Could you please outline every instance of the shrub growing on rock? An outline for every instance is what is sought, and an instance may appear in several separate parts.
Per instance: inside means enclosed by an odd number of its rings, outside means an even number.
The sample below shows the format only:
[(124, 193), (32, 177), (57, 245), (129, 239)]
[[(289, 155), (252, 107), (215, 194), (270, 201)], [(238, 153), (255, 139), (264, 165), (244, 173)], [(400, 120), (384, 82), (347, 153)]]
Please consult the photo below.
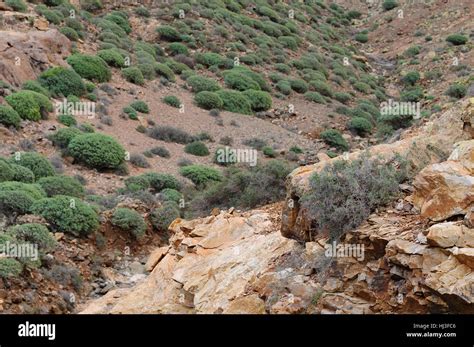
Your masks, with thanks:
[(30, 212), (31, 208), (35, 201), (32, 196), (27, 193), (23, 191), (17, 190), (12, 190), (8, 191), (0, 191), (0, 213), (6, 216), (15, 215), (21, 215), (26, 214)]
[(177, 204), (171, 201), (166, 201), (162, 207), (153, 210), (150, 215), (151, 222), (153, 226), (157, 231), (166, 232), (169, 226), (175, 219), (180, 217), (179, 209)]
[(67, 195), (75, 197), (83, 197), (85, 192), (84, 188), (78, 180), (73, 177), (62, 175), (60, 176), (54, 176), (41, 178), (37, 183), (41, 186), (46, 193), (48, 197), (59, 195)]
[(102, 169), (116, 169), (125, 161), (125, 151), (121, 145), (116, 140), (109, 136), (92, 132), (91, 134), (84, 134), (74, 137), (70, 142), (68, 146), (68, 152), (77, 161), (84, 164), (89, 167), (101, 170)]
[(0, 258), (0, 278), (8, 278), (15, 277), (19, 276), (22, 272), (23, 268), (22, 264), (18, 261), (12, 258)]
[(145, 235), (147, 226), (145, 221), (143, 217), (137, 212), (131, 209), (127, 208), (117, 208), (114, 212), (111, 219), (111, 224), (123, 230), (132, 234), (136, 239), (140, 239)]
[(98, 56), (96, 56), (81, 54), (76, 53), (67, 58), (67, 61), (78, 74), (82, 77), (89, 80), (99, 82), (106, 82), (110, 80), (111, 76), (111, 72), (106, 62)]
[(467, 95), (467, 87), (459, 83), (455, 83), (455, 84), (450, 85), (447, 91), (446, 90), (446, 94), (454, 98), (460, 99)]
[(39, 76), (38, 80), (41, 85), (45, 88), (55, 97), (66, 97), (72, 95), (81, 96), (86, 93), (86, 89), (81, 77), (73, 70), (68, 68), (60, 67), (54, 67), (45, 71)]
[(33, 200), (37, 200), (46, 197), (46, 193), (44, 191), (40, 186), (36, 184), (32, 184), (17, 182), (0, 182), (0, 192), (16, 191), (20, 191), (24, 192), (30, 196)]
[(17, 241), (26, 242), (37, 244), (41, 252), (44, 253), (52, 251), (56, 248), (57, 242), (50, 231), (44, 225), (35, 223), (30, 223), (26, 224), (16, 225), (7, 229), (7, 234), (15, 238)]
[(12, 108), (8, 106), (2, 105), (0, 105), (0, 124), (4, 125), (5, 127), (9, 127), (11, 126), (17, 128), (20, 126), (21, 118), (19, 114)]
[(344, 150), (348, 150), (349, 147), (347, 142), (342, 136), (340, 132), (334, 129), (329, 129), (324, 131), (320, 134), (321, 140), (322, 138), (324, 142), (330, 146), (333, 146), (339, 149)]
[(53, 167), (49, 161), (39, 153), (31, 152), (20, 152), (11, 157), (9, 161), (10, 163), (22, 166), (27, 168), (31, 170), (34, 174), (37, 179), (44, 177), (50, 176), (54, 176), (55, 172)]
[(53, 111), (53, 106), (49, 100), (45, 95), (32, 91), (27, 90), (23, 90), (12, 94), (4, 98), (10, 106), (15, 110), (22, 119), (37, 121), (47, 118), (47, 113)]
[(68, 196), (54, 196), (56, 197), (42, 199), (34, 203), (31, 209), (32, 213), (44, 217), (54, 230), (69, 233), (75, 236), (87, 236), (96, 230), (99, 225), (99, 220), (97, 214), (92, 207), (76, 198)]

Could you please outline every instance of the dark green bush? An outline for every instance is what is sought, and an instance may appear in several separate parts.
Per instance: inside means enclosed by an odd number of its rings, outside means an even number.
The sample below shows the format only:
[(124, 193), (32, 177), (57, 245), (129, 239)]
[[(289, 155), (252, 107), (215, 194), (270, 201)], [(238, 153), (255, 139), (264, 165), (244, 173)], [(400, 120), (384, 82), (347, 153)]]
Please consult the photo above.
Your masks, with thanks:
[(95, 133), (90, 134), (85, 134), (74, 137), (70, 142), (68, 147), (68, 151), (75, 160), (84, 164), (89, 167), (97, 169), (114, 169), (119, 167), (125, 160), (125, 151), (119, 143), (112, 137), (106, 135)]
[(163, 98), (163, 102), (170, 106), (177, 108), (179, 108), (181, 105), (181, 101), (175, 96), (167, 96)]
[(410, 71), (401, 78), (402, 82), (406, 85), (414, 86), (419, 80), (420, 78), (420, 74), (416, 71)]
[(406, 89), (400, 93), (400, 97), (401, 101), (412, 102), (416, 102), (420, 101), (423, 97), (424, 93), (421, 87), (412, 87), (407, 89)]
[(354, 117), (349, 121), (348, 128), (356, 133), (360, 136), (366, 136), (366, 135), (371, 133), (372, 129), (372, 125), (370, 121), (365, 118), (359, 117)]
[(139, 213), (134, 210), (127, 208), (117, 208), (114, 212), (111, 219), (111, 224), (123, 230), (132, 234), (136, 239), (140, 239), (145, 235), (147, 227), (146, 223), (143, 217)]
[(161, 25), (161, 26), (156, 29), (156, 30), (159, 34), (161, 39), (164, 40), (173, 42), (174, 41), (179, 41), (181, 40), (181, 36), (178, 31), (174, 28), (170, 26), (166, 25)]
[(266, 146), (262, 148), (262, 151), (264, 155), (271, 158), (275, 158), (276, 157), (276, 153), (274, 149), (273, 148), (269, 146)]
[(276, 87), (278, 91), (285, 95), (290, 95), (292, 90), (290, 82), (287, 80), (281, 80), (277, 82)]
[(0, 124), (5, 125), (3, 126), (8, 127), (12, 126), (16, 128), (19, 128), (21, 120), (21, 118), (19, 114), (12, 108), (8, 106), (2, 105), (0, 105)]
[(14, 172), (9, 163), (3, 160), (0, 160), (0, 182), (9, 181), (13, 180)]
[(223, 100), (223, 109), (231, 112), (243, 114), (252, 114), (252, 108), (250, 102), (245, 95), (238, 91), (228, 90), (220, 90), (215, 93)]
[(467, 95), (467, 87), (459, 83), (455, 83), (455, 84), (450, 85), (446, 93), (448, 95), (455, 98), (460, 99)]
[(23, 191), (17, 190), (12, 190), (10, 191), (0, 191), (0, 213), (6, 216), (15, 215), (21, 215), (26, 214), (30, 212), (31, 208), (35, 201), (30, 194)]
[(189, 53), (188, 48), (183, 44), (176, 42), (169, 44), (168, 48), (170, 52), (171, 55), (180, 55), (178, 54), (188, 55)]
[(62, 27), (60, 30), (61, 33), (66, 36), (69, 40), (73, 41), (77, 41), (79, 38), (79, 36), (77, 32), (73, 28), (67, 27)]
[(130, 67), (122, 69), (122, 76), (129, 82), (139, 85), (143, 85), (145, 81), (144, 82), (144, 77), (140, 69), (136, 67)]
[(163, 158), (170, 158), (170, 153), (166, 148), (159, 146), (158, 147), (154, 147), (150, 149), (150, 152), (155, 155), (157, 155)]
[(121, 68), (125, 66), (125, 60), (118, 50), (114, 49), (105, 49), (97, 52), (97, 56), (98, 56), (102, 59), (110, 66)]
[(32, 243), (38, 245), (39, 249), (42, 253), (52, 252), (57, 246), (57, 242), (51, 232), (47, 228), (47, 227), (41, 224), (31, 223), (27, 224), (16, 225), (11, 227), (7, 229), (7, 234), (12, 236), (18, 241)]
[(36, 121), (47, 118), (47, 113), (53, 111), (53, 106), (49, 100), (45, 95), (32, 91), (27, 90), (23, 90), (12, 94), (5, 97), (5, 99), (10, 106), (16, 111), (21, 118), (28, 120)]
[(316, 103), (324, 104), (326, 103), (324, 98), (320, 93), (316, 92), (306, 92), (304, 95), (305, 99)]
[(224, 81), (227, 87), (241, 91), (244, 91), (250, 89), (256, 90), (260, 90), (259, 84), (249, 77), (241, 74), (239, 72), (231, 70), (224, 72)]
[(22, 0), (5, 0), (5, 4), (13, 9), (13, 10), (21, 12), (25, 12), (27, 11), (27, 7), (26, 3)]
[(177, 203), (177, 204), (180, 203), (183, 198), (183, 195), (178, 191), (174, 189), (168, 188), (164, 188), (160, 193), (159, 198), (163, 201), (171, 201)]
[(60, 175), (62, 176), (54, 176), (41, 178), (37, 183), (41, 186), (46, 193), (48, 197), (59, 195), (66, 195), (76, 197), (83, 197), (85, 192), (84, 188), (81, 184), (76, 178), (68, 176)]
[(314, 80), (309, 82), (309, 84), (311, 88), (322, 95), (326, 96), (331, 97), (333, 96), (333, 92), (331, 88), (326, 82), (318, 80)]
[(125, 33), (129, 34), (132, 30), (130, 25), (126, 16), (122, 16), (119, 14), (115, 12), (116, 13), (111, 13), (105, 16), (104, 19), (113, 22), (118, 25), (123, 29)]
[(385, 0), (382, 4), (382, 8), (386, 11), (388, 11), (399, 6), (397, 2), (398, 1), (392, 0)]
[(335, 99), (340, 102), (344, 104), (346, 104), (351, 100), (351, 96), (349, 93), (341, 92), (337, 92), (335, 93), (334, 94), (334, 99)]
[(197, 105), (198, 106), (207, 110), (216, 109), (221, 109), (223, 106), (223, 102), (222, 100), (216, 93), (208, 91), (202, 91), (198, 93), (195, 96), (194, 100)]
[(218, 66), (223, 65), (226, 59), (218, 53), (209, 52), (207, 53), (199, 53), (195, 55), (195, 59), (196, 63), (201, 64), (207, 67), (214, 66)]
[(193, 93), (198, 93), (203, 91), (207, 91), (214, 92), (220, 90), (221, 88), (218, 83), (218, 82), (212, 79), (196, 75), (192, 76), (190, 76), (186, 81), (188, 85), (192, 88)]
[(182, 144), (186, 144), (195, 140), (193, 136), (184, 131), (180, 129), (169, 126), (156, 126), (150, 129), (149, 129), (147, 133), (150, 137), (155, 139), (160, 140), (167, 142), (173, 142)]
[(465, 45), (463, 44), (467, 43), (468, 39), (466, 36), (459, 34), (452, 34), (454, 35), (449, 35), (446, 39), (446, 41), (451, 43), (454, 45)]
[(168, 188), (173, 189), (180, 190), (181, 186), (177, 179), (171, 175), (167, 174), (163, 174), (151, 172), (149, 172), (142, 175), (143, 177), (147, 179), (149, 183), (151, 188), (156, 192), (160, 192), (164, 189)]
[(48, 139), (52, 141), (54, 145), (62, 149), (66, 149), (69, 145), (70, 141), (77, 136), (83, 134), (80, 130), (76, 128), (71, 127), (69, 128), (64, 128), (60, 129), (55, 133), (48, 136)]
[(38, 93), (42, 94), (49, 98), (50, 96), (50, 94), (48, 90), (41, 85), (38, 81), (34, 80), (28, 80), (23, 83), (22, 88), (24, 90), (29, 90), (34, 91)]
[(149, 189), (150, 187), (150, 182), (148, 178), (142, 175), (138, 176), (134, 176), (130, 177), (125, 180), (125, 186), (127, 191), (130, 192), (135, 192)]
[(33, 200), (37, 200), (46, 197), (46, 194), (39, 185), (35, 184), (31, 184), (19, 182), (0, 182), (0, 192), (15, 191), (21, 191), (25, 193), (30, 196)]
[(74, 116), (66, 114), (62, 114), (57, 117), (58, 122), (59, 122), (64, 125), (69, 127), (77, 125), (77, 122)]
[(131, 103), (130, 106), (131, 107), (137, 111), (143, 113), (149, 113), (149, 108), (146, 102), (139, 100), (138, 100)]
[(106, 82), (110, 80), (111, 76), (111, 72), (107, 64), (103, 59), (98, 56), (87, 55), (83, 54), (76, 53), (67, 58), (67, 61), (78, 74), (82, 77), (89, 80), (99, 82)]
[(359, 33), (355, 35), (355, 40), (361, 43), (364, 43), (368, 42), (368, 35), (365, 33)]
[(157, 74), (164, 77), (165, 78), (169, 81), (171, 82), (175, 82), (176, 79), (173, 71), (166, 65), (161, 63), (158, 63), (154, 65), (154, 69)]
[(187, 153), (198, 156), (206, 156), (210, 154), (210, 153), (207, 147), (204, 143), (199, 141), (195, 141), (190, 143), (185, 146), (184, 151)]
[(157, 231), (166, 232), (169, 226), (175, 219), (180, 217), (179, 209), (177, 204), (171, 201), (166, 201), (162, 207), (153, 210), (150, 215), (151, 222), (153, 226)]
[[(12, 258), (0, 258), (0, 278), (6, 278), (17, 277), (22, 273), (23, 269), (23, 268), (22, 264), (18, 261)], [(19, 1), (17, 0), (8, 0), (11, 1)]]
[(329, 129), (324, 131), (320, 134), (321, 140), (322, 138), (324, 142), (330, 146), (332, 146), (345, 151), (349, 149), (349, 146), (346, 140), (344, 139), (339, 131), (335, 129)]
[(180, 171), (181, 175), (191, 180), (196, 186), (200, 187), (204, 186), (210, 182), (215, 181), (221, 181), (222, 177), (221, 173), (217, 170), (213, 168), (202, 165), (190, 165), (181, 168)]
[(302, 94), (306, 93), (308, 90), (308, 85), (304, 80), (298, 79), (294, 79), (289, 81), (291, 88), (296, 92)]
[(53, 167), (49, 161), (39, 153), (31, 152), (20, 152), (12, 156), (9, 161), (10, 163), (22, 166), (27, 168), (31, 170), (34, 174), (36, 179), (49, 176), (54, 176), (55, 172)]
[(272, 99), (269, 93), (263, 91), (257, 90), (250, 90), (252, 89), (242, 92), (242, 93), (250, 102), (252, 110), (256, 112), (262, 111), (266, 111), (272, 107)]
[(72, 95), (81, 96), (85, 94), (86, 90), (85, 86), (81, 78), (74, 70), (62, 67), (54, 67), (47, 70), (40, 75), (38, 79), (39, 83), (50, 92), (53, 96), (58, 97), (62, 96), (65, 97)]
[(87, 236), (96, 230), (99, 226), (99, 220), (97, 214), (92, 207), (76, 198), (68, 196), (54, 196), (56, 197), (42, 199), (34, 203), (31, 209), (33, 214), (34, 214), (44, 217), (54, 230), (69, 233), (75, 236)]
[[(32, 183), (35, 181), (35, 177), (33, 172), (29, 169), (25, 167), (19, 165), (13, 164), (11, 164), (10, 167), (13, 171), (13, 176), (11, 180), (12, 181), (20, 182), (25, 183)], [(0, 180), (1, 182), (1, 177)]]
[(82, 9), (89, 12), (95, 12), (101, 9), (102, 9), (103, 6), (101, 1), (99, 0), (80, 0), (80, 4)]
[(137, 120), (138, 118), (138, 114), (136, 110), (132, 107), (131, 106), (127, 106), (122, 109), (122, 110), (129, 118), (133, 120)]

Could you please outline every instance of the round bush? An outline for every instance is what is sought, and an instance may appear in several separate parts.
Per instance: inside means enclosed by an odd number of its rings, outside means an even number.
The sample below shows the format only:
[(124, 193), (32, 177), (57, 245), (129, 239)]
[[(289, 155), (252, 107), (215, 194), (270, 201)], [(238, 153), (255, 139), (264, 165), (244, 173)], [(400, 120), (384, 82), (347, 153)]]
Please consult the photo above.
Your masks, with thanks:
[(77, 161), (91, 168), (100, 169), (114, 169), (119, 167), (125, 160), (125, 151), (121, 145), (112, 137), (106, 135), (95, 133), (90, 134), (84, 134), (74, 137), (70, 142), (68, 146), (68, 152)]
[(35, 177), (33, 172), (29, 169), (25, 167), (19, 165), (11, 164), (10, 166), (13, 171), (13, 176), (11, 180), (13, 181), (25, 183), (32, 183), (35, 181)]
[(164, 189), (160, 192), (160, 199), (162, 199), (164, 201), (172, 201), (178, 204), (181, 200), (182, 200), (183, 196), (180, 192), (174, 189), (168, 188)]
[(197, 105), (198, 106), (202, 108), (207, 110), (216, 109), (221, 109), (223, 106), (223, 102), (222, 100), (216, 93), (208, 91), (203, 91), (196, 94), (194, 100)]
[(57, 241), (55, 239), (49, 231), (46, 226), (40, 224), (34, 223), (28, 224), (16, 225), (7, 229), (7, 234), (15, 238), (16, 240), (36, 244), (42, 252), (46, 253), (54, 250), (57, 245)]
[(23, 0), (5, 0), (5, 4), (10, 7), (15, 11), (22, 12), (26, 12), (27, 10), (27, 6)]
[(147, 104), (144, 101), (138, 100), (131, 103), (130, 106), (131, 107), (137, 111), (143, 113), (149, 113), (149, 108)]
[(122, 111), (127, 115), (128, 115), (129, 118), (133, 120), (137, 120), (138, 118), (138, 114), (136, 110), (133, 107), (129, 106), (125, 106)]
[(349, 93), (341, 92), (338, 92), (334, 93), (334, 98), (338, 101), (344, 104), (346, 104), (351, 100), (351, 96)]
[(146, 223), (143, 217), (137, 212), (131, 209), (125, 208), (117, 208), (114, 212), (111, 220), (111, 224), (123, 230), (132, 234), (136, 239), (140, 239), (145, 235), (147, 227)]
[(232, 112), (243, 114), (252, 114), (252, 108), (250, 102), (246, 96), (239, 91), (227, 90), (220, 90), (215, 93), (223, 100), (223, 109)]
[(228, 88), (244, 91), (250, 89), (256, 90), (260, 90), (259, 84), (249, 77), (242, 74), (238, 72), (231, 71), (229, 72), (225, 72), (224, 81)]
[(154, 69), (157, 74), (164, 77), (165, 78), (169, 81), (174, 82), (176, 79), (173, 71), (166, 65), (161, 63), (156, 63), (158, 64), (154, 64)]
[(170, 201), (166, 201), (162, 207), (153, 210), (150, 215), (151, 222), (153, 226), (156, 230), (164, 232), (167, 231), (169, 226), (175, 219), (180, 217), (180, 213), (177, 204)]
[(416, 71), (410, 71), (401, 78), (402, 82), (406, 85), (414, 86), (419, 80), (420, 78), (420, 74)]
[(452, 97), (460, 99), (467, 95), (467, 87), (461, 84), (457, 83), (449, 86), (448, 91), (447, 89), (446, 94)]
[(55, 146), (56, 146), (62, 149), (66, 149), (68, 146), (71, 140), (77, 136), (83, 134), (79, 129), (70, 127), (72, 128), (64, 128), (60, 129), (55, 133), (51, 135), (48, 136), (49, 140), (51, 140)]
[(198, 64), (201, 64), (207, 67), (213, 66), (217, 66), (222, 65), (225, 61), (226, 59), (218, 53), (209, 52), (207, 53), (200, 53), (195, 55), (195, 59)]
[(349, 121), (348, 128), (353, 131), (357, 133), (360, 136), (366, 136), (366, 135), (371, 133), (372, 129), (372, 125), (370, 121), (365, 118), (361, 117), (354, 117)]
[(76, 197), (83, 197), (85, 192), (84, 188), (78, 180), (72, 177), (62, 175), (58, 176), (46, 177), (42, 178), (37, 182), (43, 189), (46, 193), (48, 197), (59, 195), (66, 195)]
[(320, 93), (316, 92), (306, 92), (304, 95), (305, 99), (316, 103), (325, 104), (326, 102), (324, 98)]
[(24, 82), (22, 86), (22, 89), (25, 90), (29, 90), (34, 91), (38, 93), (42, 94), (49, 98), (50, 96), (50, 94), (48, 90), (41, 85), (38, 81), (34, 80), (29, 80), (25, 82)]
[(191, 165), (180, 168), (180, 174), (191, 180), (195, 185), (199, 186), (203, 186), (212, 181), (221, 181), (222, 177), (221, 173), (217, 170), (213, 168), (202, 165)]
[(97, 55), (102, 59), (110, 66), (120, 68), (125, 66), (125, 61), (124, 57), (120, 54), (120, 52), (115, 49), (104, 49), (106, 50), (101, 50), (97, 52)]
[(192, 88), (193, 93), (198, 93), (203, 91), (207, 91), (214, 92), (220, 90), (221, 88), (217, 81), (216, 81), (212, 79), (196, 75), (192, 75), (194, 76), (191, 76), (186, 80), (187, 84)]
[(140, 69), (136, 67), (130, 67), (122, 69), (122, 74), (125, 79), (129, 82), (139, 85), (143, 85), (144, 83), (144, 77)]
[(276, 87), (278, 91), (285, 95), (290, 95), (292, 90), (292, 88), (290, 82), (286, 80), (281, 80), (277, 82)]
[(359, 33), (355, 35), (355, 40), (361, 43), (365, 43), (368, 42), (368, 35), (364, 33)]
[(204, 143), (199, 141), (195, 141), (195, 142), (190, 143), (185, 146), (184, 151), (187, 153), (198, 156), (206, 156), (210, 154), (210, 153), (207, 147)]
[(0, 278), (6, 278), (15, 277), (19, 276), (22, 272), (23, 271), (23, 267), (21, 263), (16, 260), (12, 258), (0, 258)]
[(68, 27), (62, 27), (60, 30), (61, 33), (66, 36), (69, 40), (73, 41), (77, 41), (79, 38), (79, 36), (76, 30), (72, 28)]
[(181, 101), (175, 96), (167, 96), (163, 98), (163, 102), (170, 106), (177, 108), (179, 108), (181, 105)]
[(3, 160), (0, 160), (0, 182), (8, 181), (12, 181), (14, 176), (14, 171), (9, 163)]
[(399, 6), (397, 2), (398, 1), (392, 0), (385, 0), (382, 4), (382, 6), (385, 11), (388, 11)]
[(42, 199), (34, 203), (31, 209), (32, 213), (44, 217), (54, 230), (71, 234), (75, 236), (85, 236), (95, 231), (99, 226), (99, 220), (97, 215), (93, 208), (76, 198), (68, 196), (57, 196), (55, 197)]
[(290, 85), (293, 90), (298, 93), (302, 94), (308, 91), (308, 84), (303, 80), (296, 79), (294, 80), (290, 80)]
[(7, 216), (14, 215), (21, 215), (26, 214), (30, 212), (31, 208), (35, 201), (30, 194), (23, 191), (15, 190), (9, 191), (0, 191), (0, 214), (3, 214)]
[(2, 182), (0, 185), (0, 192), (19, 191), (25, 192), (27, 194), (34, 200), (38, 200), (46, 197), (46, 194), (40, 186), (36, 184), (31, 184), (19, 182)]
[(51, 93), (55, 97), (59, 97), (61, 96), (66, 97), (72, 95), (81, 96), (86, 93), (86, 89), (81, 77), (74, 70), (62, 67), (54, 67), (47, 70), (40, 75), (38, 79), (39, 83)]
[(451, 43), (454, 45), (465, 45), (463, 44), (467, 43), (468, 39), (466, 36), (459, 34), (452, 34), (454, 35), (449, 35), (446, 39), (446, 41)]
[(62, 114), (57, 117), (58, 122), (59, 122), (64, 125), (70, 127), (78, 124), (74, 116), (67, 114)]
[(168, 46), (168, 48), (169, 50), (171, 55), (179, 55), (177, 54), (188, 55), (189, 53), (188, 48), (184, 45), (180, 43), (176, 42), (172, 43)]
[(252, 110), (256, 112), (262, 111), (266, 111), (272, 107), (272, 99), (269, 93), (263, 91), (251, 90), (247, 90), (242, 93), (244, 94), (250, 102)]
[(144, 177), (148, 180), (150, 187), (156, 192), (160, 192), (164, 189), (168, 188), (177, 190), (181, 190), (181, 185), (177, 179), (171, 175), (167, 174), (163, 174), (151, 172), (149, 172), (142, 175)]
[(159, 27), (155, 30), (159, 33), (161, 39), (164, 40), (173, 42), (174, 41), (180, 41), (180, 37), (181, 37), (178, 31), (174, 28), (170, 26), (166, 25), (163, 25)]
[(2, 124), (7, 127), (11, 127), (19, 128), (20, 126), (21, 118), (19, 114), (12, 108), (8, 106), (2, 105), (0, 105), (0, 124)]
[(324, 131), (320, 134), (321, 140), (322, 138), (324, 142), (330, 146), (333, 146), (339, 149), (344, 150), (348, 150), (349, 147), (346, 141), (342, 136), (340, 132), (334, 129), (329, 129)]
[(9, 161), (10, 163), (19, 165), (27, 168), (31, 170), (35, 176), (36, 179), (49, 176), (55, 176), (55, 171), (53, 167), (49, 161), (39, 153), (31, 152), (20, 152), (11, 157)]
[(130, 177), (125, 180), (125, 186), (127, 191), (134, 192), (145, 190), (149, 188), (150, 188), (150, 180), (146, 177), (142, 175), (140, 176), (134, 176)]
[(99, 82), (106, 82), (110, 80), (111, 76), (111, 72), (106, 62), (98, 56), (94, 56), (82, 54), (74, 54), (67, 58), (68, 64), (82, 77), (89, 80)]
[(4, 98), (10, 106), (15, 110), (22, 119), (36, 121), (47, 118), (47, 113), (53, 111), (53, 106), (49, 100), (45, 95), (32, 91), (27, 90), (23, 90), (12, 94)]
[(332, 97), (333, 95), (332, 89), (331, 88), (326, 82), (318, 80), (314, 80), (309, 82), (311, 89), (312, 89), (320, 94), (328, 97)]

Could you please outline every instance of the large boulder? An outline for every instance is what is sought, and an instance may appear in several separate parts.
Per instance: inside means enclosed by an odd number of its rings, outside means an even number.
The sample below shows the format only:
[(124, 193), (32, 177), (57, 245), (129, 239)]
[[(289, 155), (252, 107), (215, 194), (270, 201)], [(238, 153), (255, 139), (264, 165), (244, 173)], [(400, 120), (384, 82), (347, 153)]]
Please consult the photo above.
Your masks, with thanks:
[(59, 65), (66, 66), (64, 59), (71, 54), (71, 42), (55, 28), (51, 30), (43, 31), (15, 32), (11, 31), (0, 31), (0, 80), (5, 81), (14, 86), (19, 86), (27, 80), (34, 80), (43, 71), (49, 67)]

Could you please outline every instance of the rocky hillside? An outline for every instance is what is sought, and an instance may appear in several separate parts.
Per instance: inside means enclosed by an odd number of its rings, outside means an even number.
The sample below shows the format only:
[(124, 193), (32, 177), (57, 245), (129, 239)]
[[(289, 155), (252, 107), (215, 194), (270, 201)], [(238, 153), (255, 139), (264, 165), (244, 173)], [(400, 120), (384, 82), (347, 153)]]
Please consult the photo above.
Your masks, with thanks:
[[(473, 312), (473, 167), (474, 163), (473, 2), (466, 0), (451, 2), (375, 1), (368, 4), (352, 0), (328, 1), (226, 0), (155, 2), (147, 4), (99, 0), (0, 1), (0, 245), (6, 256), (0, 258), (0, 311), (10, 313), (388, 313)], [(361, 251), (348, 256), (328, 255), (327, 249), (338, 244)], [(8, 255), (20, 244), (28, 244), (38, 255)]]

